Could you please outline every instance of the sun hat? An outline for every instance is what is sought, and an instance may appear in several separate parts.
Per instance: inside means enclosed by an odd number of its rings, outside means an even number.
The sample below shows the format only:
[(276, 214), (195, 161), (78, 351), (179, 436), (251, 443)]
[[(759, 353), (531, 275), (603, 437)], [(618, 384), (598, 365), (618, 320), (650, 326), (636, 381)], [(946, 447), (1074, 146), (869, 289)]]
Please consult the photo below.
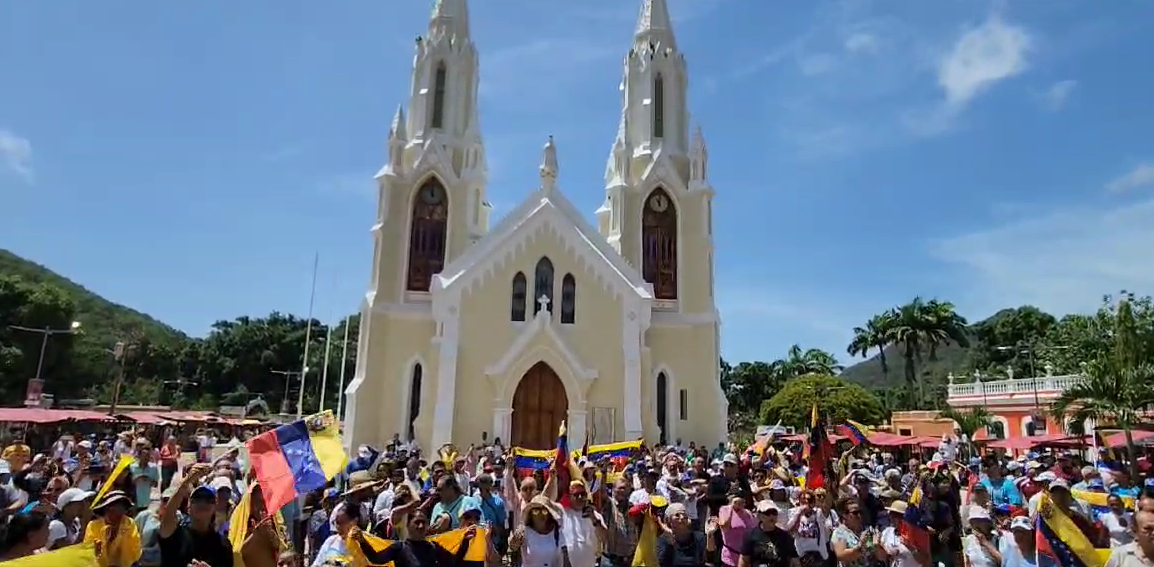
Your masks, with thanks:
[(56, 503), (56, 509), (61, 510), (69, 504), (86, 500), (95, 496), (95, 492), (82, 490), (78, 488), (70, 488), (63, 491), (58, 497)]
[(1032, 531), (1034, 528), (1032, 523), (1028, 517), (1024, 516), (1017, 516), (1012, 519), (1010, 525), (1010, 530), (1021, 530)]
[(900, 500), (894, 500), (886, 510), (893, 513), (904, 515), (908, 508), (907, 502)]
[(369, 489), (376, 485), (376, 481), (373, 480), (371, 475), (366, 471), (358, 471), (349, 475), (348, 481), (348, 487), (342, 495), (347, 496), (356, 492)]
[(991, 518), (987, 510), (979, 506), (971, 506), (968, 516), (968, 520), (971, 522), (977, 520), (991, 521)]
[(1051, 471), (1046, 471), (1039, 474), (1034, 479), (1040, 482), (1054, 482), (1057, 478), (1056, 474)]
[(118, 490), (112, 490), (103, 496), (92, 508), (93, 512), (97, 513), (101, 512), (109, 506), (118, 503), (123, 503), (127, 508), (131, 509), (132, 505), (132, 501), (125, 492)]
[(231, 479), (225, 476), (216, 476), (209, 484), (211, 488), (213, 488), (214, 492), (218, 492), (221, 490), (226, 490), (233, 491), (233, 484)]
[(766, 499), (758, 502), (755, 507), (756, 512), (761, 513), (777, 512), (779, 509), (775, 503), (770, 500)]
[(537, 495), (532, 498), (525, 508), (524, 515), (527, 519), (535, 509), (543, 510), (556, 521), (560, 522), (561, 513), (554, 502), (544, 495)]
[(687, 510), (684, 504), (678, 503), (673, 503), (666, 508), (664, 512), (664, 517), (669, 518), (680, 513), (688, 514)]
[(459, 517), (463, 518), (467, 513), (476, 513), (478, 516), (482, 514), (481, 504), (480, 499), (472, 497), (463, 497), (463, 501), (459, 513)]
[(1064, 479), (1060, 478), (1056, 478), (1051, 481), (1048, 488), (1052, 491), (1056, 489), (1062, 489), (1068, 491), (1070, 490), (1069, 482)]

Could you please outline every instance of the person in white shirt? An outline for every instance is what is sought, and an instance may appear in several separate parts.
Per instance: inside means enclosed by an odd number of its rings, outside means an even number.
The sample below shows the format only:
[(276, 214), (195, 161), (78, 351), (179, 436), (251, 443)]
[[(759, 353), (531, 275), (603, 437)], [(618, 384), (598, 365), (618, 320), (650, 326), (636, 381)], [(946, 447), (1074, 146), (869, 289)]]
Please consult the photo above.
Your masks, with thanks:
[(78, 543), (83, 535), (91, 515), (91, 501), (96, 493), (75, 488), (70, 488), (63, 491), (57, 499), (56, 506), (59, 513), (58, 517), (50, 522), (48, 540), (45, 549), (50, 550), (58, 549)]
[(72, 455), (74, 444), (71, 436), (62, 436), (53, 444), (53, 454), (54, 458), (63, 461), (69, 459)]
[(1134, 535), (1133, 531), (1134, 521), (1133, 513), (1125, 508), (1122, 498), (1112, 493), (1107, 499), (1108, 511), (1100, 515), (1098, 519), (1109, 534), (1111, 548), (1121, 547), (1134, 541)]
[(991, 517), (985, 509), (971, 507), (968, 518), (972, 533), (963, 538), (963, 549), (967, 567), (999, 567), (1002, 563), (1002, 556), (999, 550), (1000, 534), (996, 531)]
[(583, 481), (575, 480), (570, 483), (568, 506), (563, 508), (561, 519), (562, 534), (566, 543), (570, 567), (595, 567), (597, 560), (597, 553), (601, 543), (607, 540), (606, 523), (589, 501), (586, 487)]
[(898, 528), (908, 507), (907, 502), (900, 500), (896, 500), (886, 509), (890, 516), (890, 526), (884, 529), (880, 538), (880, 543), (883, 549), (889, 557), (891, 567), (925, 567), (929, 562), (929, 557), (925, 553), (916, 551), (903, 539)]
[(1035, 567), (1037, 555), (1034, 527), (1028, 517), (1018, 516), (1011, 521), (1009, 537), (1001, 536), (998, 550), (1002, 558), (1001, 567)]
[(510, 552), (521, 552), (521, 567), (562, 567), (566, 564), (567, 543), (561, 525), (562, 512), (557, 505), (544, 495), (537, 495), (524, 508), (524, 525), (517, 527), (509, 541)]

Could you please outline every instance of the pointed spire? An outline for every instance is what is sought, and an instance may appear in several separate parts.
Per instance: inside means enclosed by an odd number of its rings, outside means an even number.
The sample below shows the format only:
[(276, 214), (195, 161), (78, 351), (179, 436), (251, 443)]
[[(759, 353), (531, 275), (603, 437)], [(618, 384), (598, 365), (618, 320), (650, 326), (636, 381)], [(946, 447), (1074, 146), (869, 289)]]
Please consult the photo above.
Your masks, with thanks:
[(466, 0), (435, 0), (430, 21), (430, 31), (440, 30), (462, 39), (469, 37), (469, 18)]
[(544, 147), (541, 164), (539, 168), (541, 179), (541, 188), (547, 192), (552, 191), (555, 187), (559, 168), (556, 148), (552, 134), (550, 135), (547, 142)]
[(690, 150), (691, 153), (704, 153), (706, 150), (706, 146), (705, 141), (701, 127), (697, 125), (694, 130), (691, 141)]
[(393, 118), (389, 132), (389, 138), (392, 140), (406, 140), (407, 136), (404, 113), (402, 105), (399, 105)]
[(642, 0), (642, 4), (635, 33), (635, 40), (647, 39), (662, 43), (667, 47), (676, 49), (676, 45), (670, 16), (666, 0)]

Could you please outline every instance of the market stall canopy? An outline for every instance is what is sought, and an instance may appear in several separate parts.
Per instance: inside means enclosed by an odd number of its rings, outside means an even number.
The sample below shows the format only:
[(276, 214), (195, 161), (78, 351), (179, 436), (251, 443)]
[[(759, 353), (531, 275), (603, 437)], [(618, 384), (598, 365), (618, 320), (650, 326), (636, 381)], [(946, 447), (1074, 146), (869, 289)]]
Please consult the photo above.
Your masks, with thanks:
[[(1126, 432), (1121, 431), (1104, 438), (1104, 445), (1110, 448), (1124, 448), (1126, 445)], [(1135, 445), (1147, 445), (1150, 441), (1154, 441), (1154, 431), (1136, 430), (1131, 430), (1131, 435)]]
[(86, 410), (64, 409), (24, 408), (0, 408), (0, 422), (54, 423), (68, 420), (87, 421), (102, 421), (109, 418), (108, 414)]
[(884, 447), (893, 447), (911, 444), (911, 440), (915, 439), (914, 437), (901, 435), (885, 432), (875, 432), (868, 437), (868, 442), (873, 445)]

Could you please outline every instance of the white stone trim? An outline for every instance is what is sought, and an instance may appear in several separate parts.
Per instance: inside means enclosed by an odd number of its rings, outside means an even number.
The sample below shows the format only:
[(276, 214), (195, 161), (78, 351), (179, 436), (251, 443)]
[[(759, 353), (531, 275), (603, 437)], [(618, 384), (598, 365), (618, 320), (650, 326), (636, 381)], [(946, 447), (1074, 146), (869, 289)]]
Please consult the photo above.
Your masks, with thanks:
[[(510, 347), (497, 361), (485, 368), (485, 373), (494, 387), (495, 398), (501, 400), (508, 394), (510, 407), (512, 402), (512, 391), (506, 391), (513, 376), (510, 371), (517, 363), (534, 358), (533, 353), (542, 349), (542, 346), (526, 352), (527, 347), (538, 335), (543, 335), (551, 341), (545, 348), (555, 351), (561, 364), (573, 377), (572, 384), (566, 384), (566, 388), (576, 388), (582, 401), (591, 384), (598, 376), (598, 371), (584, 364), (556, 329), (549, 311), (541, 309), (514, 340)], [(550, 361), (545, 360), (560, 376), (561, 372)], [(544, 360), (538, 352), (537, 360)], [(521, 376), (517, 375), (514, 380), (519, 381)]]
[(459, 348), (459, 325), (461, 294), (452, 292), (434, 293), (432, 309), (439, 331), (435, 341), (439, 348), (439, 356), (437, 368), (437, 383), (431, 442), (431, 446), (439, 447), (452, 441), (455, 401), (457, 359)]
[(422, 398), (427, 391), (429, 367), (425, 362), (423, 357), (418, 353), (409, 358), (401, 368), (404, 386), (403, 395), (397, 397), (401, 399), (402, 405), (399, 411), (399, 424), (396, 432), (407, 441), (409, 409), (412, 401), (412, 395), (415, 366), (420, 365), (422, 372)]
[(623, 372), (623, 414), (624, 434), (631, 438), (641, 437), (644, 432), (642, 417), (641, 358), (641, 349), (645, 332), (649, 322), (649, 310), (639, 313), (626, 309), (623, 313), (623, 326), (622, 330), (624, 367)]
[(451, 263), (439, 274), (434, 277), (433, 290), (460, 287), (467, 290), (491, 275), (529, 240), (546, 230), (558, 235), (568, 249), (576, 253), (605, 286), (615, 290), (617, 296), (624, 297), (627, 305), (635, 304), (636, 299), (650, 299), (649, 287), (639, 272), (610, 247), (603, 237), (589, 226), (563, 195), (556, 191), (548, 193), (537, 191), (499, 223), (496, 229)]
[[(676, 402), (679, 398), (676, 377), (665, 363), (660, 363), (654, 367), (651, 377), (654, 392), (653, 399), (655, 422), (658, 399), (658, 377), (664, 373), (666, 380), (666, 409), (666, 427), (665, 436), (667, 444), (671, 444), (677, 439), (676, 435), (678, 416), (678, 406)], [(658, 423), (659, 429), (662, 424)]]
[(517, 387), (528, 371), (537, 363), (544, 362), (555, 372), (565, 387), (569, 411), (584, 410), (586, 406), (586, 397), (589, 381), (581, 378), (574, 374), (573, 369), (567, 367), (565, 362), (557, 351), (547, 346), (538, 346), (525, 353), (514, 362), (503, 375), (487, 375), (494, 392), (493, 403), (495, 412), (507, 409), (512, 412), (512, 404)]
[[(1008, 420), (1004, 417), (999, 415), (992, 416), (992, 421), (999, 423), (1001, 427), (1004, 438), (1009, 438), (1011, 431)], [(987, 436), (991, 438), (997, 438), (990, 432), (987, 428)]]

